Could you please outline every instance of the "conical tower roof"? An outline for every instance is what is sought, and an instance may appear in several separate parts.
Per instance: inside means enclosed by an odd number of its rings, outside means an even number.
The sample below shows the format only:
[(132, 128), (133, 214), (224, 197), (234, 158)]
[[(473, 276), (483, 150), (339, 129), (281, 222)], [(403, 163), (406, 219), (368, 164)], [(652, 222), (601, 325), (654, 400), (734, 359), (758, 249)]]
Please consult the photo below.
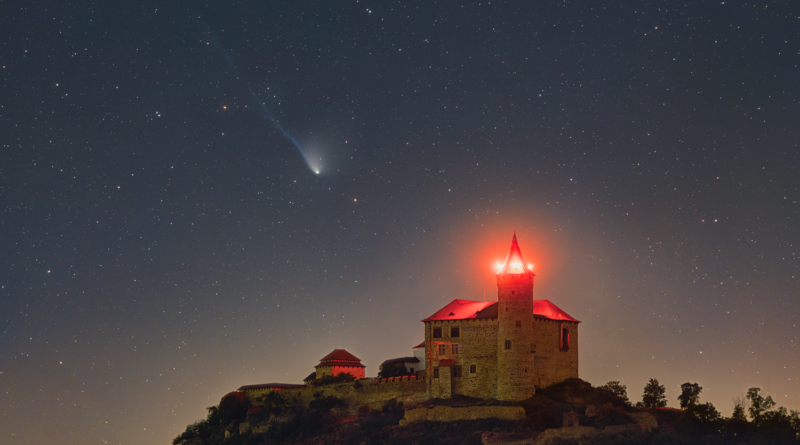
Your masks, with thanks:
[(515, 232), (514, 233), (510, 249), (505, 261), (499, 269), (498, 274), (529, 274), (528, 266), (524, 261), (521, 251), (519, 247)]

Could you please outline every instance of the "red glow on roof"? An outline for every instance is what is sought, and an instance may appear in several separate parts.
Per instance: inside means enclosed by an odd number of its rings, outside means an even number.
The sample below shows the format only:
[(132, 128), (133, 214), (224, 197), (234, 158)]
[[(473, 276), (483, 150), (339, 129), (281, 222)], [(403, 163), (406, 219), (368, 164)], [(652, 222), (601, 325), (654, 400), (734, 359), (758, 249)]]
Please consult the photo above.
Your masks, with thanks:
[(356, 357), (347, 351), (343, 349), (335, 349), (330, 353), (328, 354), (320, 360), (320, 362), (333, 361), (340, 361), (353, 362), (360, 363), (360, 359)]
[(424, 339), (421, 343), (411, 349), (424, 348), (425, 346), (425, 342)]
[[(421, 321), (456, 320), (460, 320), (482, 318), (497, 318), (497, 313), (496, 302), (482, 302), (456, 299), (429, 317)], [(533, 312), (534, 316), (538, 316), (553, 320), (563, 321), (580, 322), (579, 320), (575, 319), (548, 300), (533, 300)]]
[(514, 233), (511, 246), (505, 262), (497, 266), (498, 274), (526, 274), (530, 273), (528, 269), (532, 266), (526, 265), (522, 256), (515, 233)]
[(421, 321), (446, 320), (455, 320), (479, 318), (480, 312), (487, 307), (497, 303), (495, 302), (481, 302), (456, 299), (441, 309), (431, 316)]

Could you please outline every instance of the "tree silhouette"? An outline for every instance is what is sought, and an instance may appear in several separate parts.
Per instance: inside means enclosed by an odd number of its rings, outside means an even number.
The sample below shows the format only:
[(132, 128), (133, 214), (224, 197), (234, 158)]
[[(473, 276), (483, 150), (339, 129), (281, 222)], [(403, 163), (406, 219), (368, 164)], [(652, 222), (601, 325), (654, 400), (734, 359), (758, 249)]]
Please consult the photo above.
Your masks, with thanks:
[(689, 408), (699, 403), (699, 394), (701, 393), (702, 389), (699, 384), (695, 383), (688, 383), (688, 382), (681, 385), (681, 393), (678, 398), (680, 404), (680, 408), (685, 409)]
[(658, 379), (651, 378), (646, 386), (644, 388), (642, 404), (646, 407), (652, 408), (665, 407), (667, 403), (665, 395), (665, 387), (659, 384)]
[(763, 397), (760, 393), (761, 388), (755, 387), (751, 387), (748, 391), (746, 396), (750, 403), (749, 410), (750, 415), (756, 425), (760, 425), (764, 415), (767, 411), (774, 407), (775, 403), (771, 397), (772, 396)]
[(627, 389), (626, 385), (621, 385), (619, 381), (610, 381), (603, 385), (599, 387), (599, 388), (610, 392), (614, 394), (627, 404), (630, 404), (627, 394)]

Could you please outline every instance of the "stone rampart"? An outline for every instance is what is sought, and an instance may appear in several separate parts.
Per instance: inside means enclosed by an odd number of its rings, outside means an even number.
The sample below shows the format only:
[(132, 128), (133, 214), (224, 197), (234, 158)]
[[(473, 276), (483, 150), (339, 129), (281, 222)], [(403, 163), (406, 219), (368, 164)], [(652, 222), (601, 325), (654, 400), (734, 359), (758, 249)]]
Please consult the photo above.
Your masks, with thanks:
[(483, 406), (461, 407), (437, 406), (431, 408), (423, 407), (406, 410), (404, 419), (400, 421), (401, 425), (411, 422), (420, 421), (444, 421), (471, 420), (489, 418), (496, 418), (508, 420), (520, 420), (525, 418), (525, 412), (523, 407), (517, 406)]
[(419, 403), (428, 399), (424, 379), (407, 378), (386, 380), (364, 380), (326, 385), (325, 386), (286, 390), (281, 393), (293, 407), (307, 408), (310, 401), (314, 400), (314, 395), (318, 393), (322, 397), (334, 396), (342, 400), (343, 405), (339, 410), (342, 415), (355, 415), (360, 406), (367, 404), (374, 409), (379, 408), (386, 402), (393, 399), (405, 403)]

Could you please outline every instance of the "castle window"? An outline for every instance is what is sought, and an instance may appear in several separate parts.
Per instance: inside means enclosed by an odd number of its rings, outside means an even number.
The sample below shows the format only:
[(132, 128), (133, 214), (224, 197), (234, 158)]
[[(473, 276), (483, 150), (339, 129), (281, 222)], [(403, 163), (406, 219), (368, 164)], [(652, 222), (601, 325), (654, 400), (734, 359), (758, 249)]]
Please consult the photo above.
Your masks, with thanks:
[(531, 343), (531, 353), (535, 353), (536, 352), (536, 348), (534, 343)]
[(459, 354), (459, 345), (457, 344), (453, 344), (451, 347), (451, 351), (453, 355), (455, 355)]
[(521, 328), (522, 326), (522, 322), (518, 320), (516, 322), (516, 328)]
[(509, 350), (511, 349), (511, 340), (505, 340), (505, 345), (504, 349)]
[(439, 368), (434, 368), (433, 371), (433, 378), (439, 378)]
[(477, 371), (476, 366), (477, 365), (474, 364), (470, 365), (470, 373), (472, 374), (476, 374)]
[(458, 327), (451, 327), (450, 337), (459, 337), (460, 335), (460, 328)]
[(462, 371), (461, 366), (453, 366), (452, 376), (457, 378), (462, 376)]
[(565, 327), (564, 328), (562, 324), (560, 343), (560, 349), (563, 353), (564, 352), (569, 350), (569, 333), (568, 328)]
[(433, 331), (433, 338), (442, 338), (442, 329), (440, 328), (434, 328)]
[(442, 344), (438, 345), (438, 354), (441, 355), (445, 355), (446, 353), (446, 345)]

